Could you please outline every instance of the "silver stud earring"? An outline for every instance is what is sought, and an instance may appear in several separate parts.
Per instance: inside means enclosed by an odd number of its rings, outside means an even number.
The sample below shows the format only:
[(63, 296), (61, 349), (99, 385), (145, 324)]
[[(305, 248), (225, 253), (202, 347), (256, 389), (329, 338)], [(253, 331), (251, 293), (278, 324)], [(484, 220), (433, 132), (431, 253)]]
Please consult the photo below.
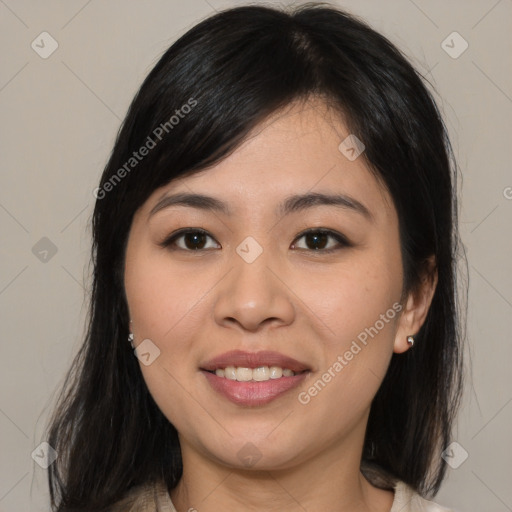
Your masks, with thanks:
[(410, 336), (407, 336), (407, 340), (408, 344), (412, 347), (414, 345), (414, 341), (415, 341), (413, 336), (412, 335), (408, 335)]
[[(132, 348), (136, 348), (134, 346), (133, 340), (134, 342), (134, 336), (132, 332), (130, 332), (128, 336), (128, 340), (130, 343)], [(132, 322), (130, 319), (130, 324), (132, 324)]]

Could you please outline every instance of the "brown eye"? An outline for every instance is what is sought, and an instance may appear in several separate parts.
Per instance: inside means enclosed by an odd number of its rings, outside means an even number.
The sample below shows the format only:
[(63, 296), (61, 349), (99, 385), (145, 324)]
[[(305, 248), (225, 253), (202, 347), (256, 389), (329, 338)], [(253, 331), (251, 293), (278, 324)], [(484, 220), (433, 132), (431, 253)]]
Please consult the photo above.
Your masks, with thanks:
[[(160, 245), (173, 250), (178, 249), (188, 251), (196, 251), (208, 249), (210, 247), (206, 247), (208, 239), (214, 240), (206, 231), (197, 229), (186, 229), (178, 232), (165, 239)], [(180, 244), (177, 240), (181, 240)]]
[[(325, 252), (329, 253), (351, 245), (345, 237), (339, 233), (330, 230), (318, 229), (310, 230), (303, 233), (296, 239), (304, 238), (306, 247), (303, 249), (307, 250)], [(326, 248), (329, 244), (330, 239), (335, 241), (336, 243), (330, 247)]]

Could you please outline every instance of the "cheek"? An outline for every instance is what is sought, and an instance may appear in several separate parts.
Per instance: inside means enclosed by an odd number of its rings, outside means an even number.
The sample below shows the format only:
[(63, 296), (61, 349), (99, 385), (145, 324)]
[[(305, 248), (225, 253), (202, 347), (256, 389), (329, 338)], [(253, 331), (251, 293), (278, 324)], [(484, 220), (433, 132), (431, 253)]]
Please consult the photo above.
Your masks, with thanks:
[[(299, 401), (308, 412), (308, 421), (315, 422), (321, 419), (326, 437), (336, 436), (340, 425), (345, 424), (347, 428), (354, 426), (363, 416), (368, 409), (383, 380), (393, 353), (393, 344), (397, 320), (401, 307), (398, 301), (401, 289), (396, 280), (401, 276), (398, 268), (398, 274), (384, 270), (386, 266), (373, 263), (369, 266), (362, 265), (358, 268), (352, 267), (350, 272), (339, 274), (340, 284), (326, 294), (319, 294), (314, 299), (324, 309), (319, 309), (323, 321), (329, 328), (329, 336), (325, 337), (323, 347), (323, 364), (319, 371), (304, 389)], [(329, 418), (328, 423), (323, 420)]]
[(147, 366), (140, 361), (141, 372), (149, 392), (166, 418), (179, 429), (187, 429), (187, 415), (182, 415), (184, 410), (190, 411), (196, 403), (191, 397), (186, 380), (190, 378), (190, 367), (188, 363), (192, 353), (190, 345), (191, 339), (199, 339), (201, 327), (204, 323), (204, 312), (200, 299), (209, 288), (203, 278), (188, 276), (171, 266), (165, 257), (151, 255), (141, 250), (127, 255), (125, 278), (125, 287), (137, 346), (144, 340), (148, 339), (158, 347), (159, 355)]
[(329, 393), (333, 393), (332, 399), (336, 401), (336, 393), (342, 393), (347, 404), (356, 409), (372, 399), (385, 375), (393, 350), (397, 322), (401, 309), (400, 300), (402, 277), (401, 261), (397, 253), (377, 252), (359, 256), (356, 263), (337, 273), (335, 280), (324, 280), (323, 287), (309, 292), (309, 298), (319, 316), (328, 328), (328, 335), (324, 340), (324, 371), (330, 371), (332, 375), (325, 375), (325, 380), (329, 380)]
[[(394, 254), (376, 251), (353, 254), (350, 260), (334, 267), (323, 273), (317, 273), (309, 278), (300, 277), (294, 285), (294, 289), (313, 313), (321, 320), (325, 328), (325, 340), (333, 349), (340, 350), (348, 343), (362, 333), (364, 339), (364, 332), (378, 322), (377, 329), (382, 332), (382, 339), (393, 331), (396, 310), (391, 307), (399, 301), (401, 293), (402, 274), (400, 258)], [(382, 320), (380, 315), (386, 315)]]
[(171, 263), (169, 258), (164, 251), (153, 252), (148, 250), (140, 250), (131, 254), (127, 259), (125, 277), (125, 286), (131, 317), (136, 338), (150, 338), (158, 345), (166, 346), (171, 343), (179, 350), (179, 343), (182, 338), (179, 334), (182, 329), (190, 329), (201, 324), (197, 321), (197, 315), (201, 308), (201, 297), (205, 295), (209, 288), (208, 279), (204, 279), (201, 272), (185, 273), (179, 267)]

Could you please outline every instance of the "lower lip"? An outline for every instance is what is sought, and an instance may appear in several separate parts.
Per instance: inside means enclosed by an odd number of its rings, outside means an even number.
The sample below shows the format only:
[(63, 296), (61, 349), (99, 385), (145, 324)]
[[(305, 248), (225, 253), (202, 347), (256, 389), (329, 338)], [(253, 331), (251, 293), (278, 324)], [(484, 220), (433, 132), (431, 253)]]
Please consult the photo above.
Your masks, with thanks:
[(241, 382), (223, 377), (219, 377), (215, 374), (204, 370), (201, 370), (214, 390), (221, 394), (236, 404), (244, 406), (257, 406), (264, 405), (270, 402), (286, 392), (296, 387), (305, 379), (308, 372), (304, 372), (290, 377), (283, 377), (260, 382), (252, 381)]

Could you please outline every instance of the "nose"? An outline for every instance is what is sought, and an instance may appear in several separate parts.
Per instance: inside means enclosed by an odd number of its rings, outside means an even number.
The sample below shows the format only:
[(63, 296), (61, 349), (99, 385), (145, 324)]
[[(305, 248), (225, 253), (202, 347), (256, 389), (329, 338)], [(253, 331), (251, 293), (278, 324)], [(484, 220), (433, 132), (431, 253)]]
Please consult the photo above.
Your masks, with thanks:
[(256, 332), (266, 326), (280, 326), (292, 324), (295, 316), (295, 309), (293, 303), (293, 294), (284, 271), (272, 256), (270, 251), (264, 250), (254, 261), (246, 260), (234, 250), (229, 262), (231, 269), (216, 288), (216, 296), (214, 306), (214, 315), (216, 323), (224, 327), (235, 326), (244, 331)]

